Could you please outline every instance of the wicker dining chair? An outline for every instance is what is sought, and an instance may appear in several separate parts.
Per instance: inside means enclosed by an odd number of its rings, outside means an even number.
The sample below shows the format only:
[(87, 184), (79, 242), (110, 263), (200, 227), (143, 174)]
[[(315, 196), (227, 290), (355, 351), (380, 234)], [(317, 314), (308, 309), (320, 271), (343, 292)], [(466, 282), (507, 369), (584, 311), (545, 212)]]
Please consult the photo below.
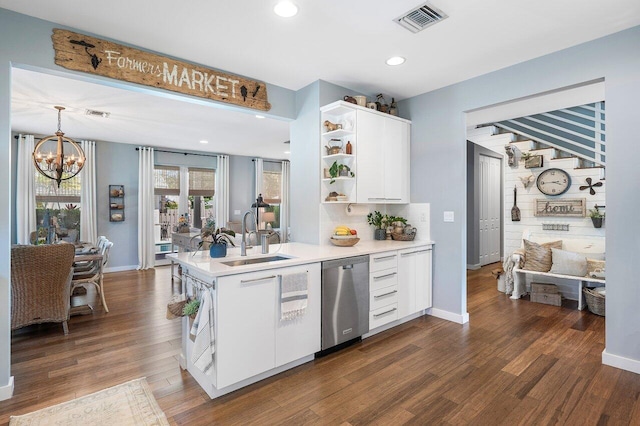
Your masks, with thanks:
[(66, 243), (46, 245), (14, 245), (11, 249), (11, 288), (12, 292), (11, 317), (11, 329), (14, 330), (28, 325), (51, 322), (62, 322), (64, 334), (68, 334), (68, 327), (67, 322), (69, 318), (71, 280), (73, 272), (72, 266), (75, 253), (74, 245)]

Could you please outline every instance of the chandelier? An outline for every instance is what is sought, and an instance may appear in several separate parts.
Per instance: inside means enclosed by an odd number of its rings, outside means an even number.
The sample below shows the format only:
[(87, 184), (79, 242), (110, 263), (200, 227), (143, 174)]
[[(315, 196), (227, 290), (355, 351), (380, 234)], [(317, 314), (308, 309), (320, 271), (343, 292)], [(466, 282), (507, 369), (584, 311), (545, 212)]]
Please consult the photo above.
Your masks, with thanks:
[(61, 111), (66, 108), (60, 106), (53, 107), (58, 110), (58, 128), (55, 135), (48, 136), (40, 140), (36, 145), (33, 154), (33, 160), (37, 170), (47, 178), (55, 180), (60, 188), (61, 181), (70, 179), (77, 175), (83, 167), (85, 160), (84, 152), (80, 146), (72, 139), (64, 136), (64, 134), (61, 130)]

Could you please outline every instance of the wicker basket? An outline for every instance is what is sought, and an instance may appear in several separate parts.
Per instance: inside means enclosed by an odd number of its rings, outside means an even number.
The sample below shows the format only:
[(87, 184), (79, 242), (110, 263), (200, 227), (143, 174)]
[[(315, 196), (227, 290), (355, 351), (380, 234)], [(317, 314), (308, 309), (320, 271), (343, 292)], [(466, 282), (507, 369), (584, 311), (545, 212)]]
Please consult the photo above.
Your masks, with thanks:
[(167, 305), (167, 309), (166, 316), (167, 319), (173, 319), (184, 316), (183, 311), (184, 307), (188, 301), (184, 299), (181, 295), (176, 295), (171, 298)]
[(393, 240), (404, 241), (413, 241), (415, 237), (416, 233), (410, 234), (403, 234), (392, 232), (391, 231), (391, 236)]
[(589, 311), (597, 315), (605, 316), (605, 296), (598, 293), (595, 289), (591, 288), (583, 288), (583, 291)]
[(339, 239), (330, 238), (331, 243), (335, 245), (336, 246), (344, 247), (348, 247), (353, 246), (359, 242), (360, 240), (359, 238)]

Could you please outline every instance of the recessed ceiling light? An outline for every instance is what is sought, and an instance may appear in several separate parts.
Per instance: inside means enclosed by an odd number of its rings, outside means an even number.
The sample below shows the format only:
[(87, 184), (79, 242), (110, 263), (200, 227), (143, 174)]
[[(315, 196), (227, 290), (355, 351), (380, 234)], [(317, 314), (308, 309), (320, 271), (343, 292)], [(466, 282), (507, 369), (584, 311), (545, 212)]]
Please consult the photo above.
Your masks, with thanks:
[(206, 140), (200, 140), (200, 143), (203, 144), (208, 144), (208, 141)]
[(266, 117), (262, 115), (256, 115), (254, 116), (258, 119), (263, 119)]
[(391, 66), (395, 66), (403, 64), (406, 60), (404, 57), (399, 56), (395, 56), (386, 60), (386, 64)]
[(281, 17), (288, 18), (295, 16), (298, 12), (298, 8), (292, 1), (284, 0), (277, 3), (274, 7), (274, 11), (277, 15)]

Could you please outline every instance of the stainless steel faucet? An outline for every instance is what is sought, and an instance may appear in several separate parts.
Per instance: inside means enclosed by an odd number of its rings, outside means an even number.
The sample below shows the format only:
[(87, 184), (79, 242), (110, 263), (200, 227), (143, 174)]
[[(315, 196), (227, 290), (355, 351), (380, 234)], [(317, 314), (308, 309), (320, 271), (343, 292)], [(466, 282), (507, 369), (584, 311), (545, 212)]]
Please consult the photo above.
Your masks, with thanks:
[(246, 219), (247, 215), (251, 214), (253, 217), (253, 223), (256, 223), (257, 219), (255, 215), (252, 210), (249, 210), (244, 213), (242, 221), (242, 233), (241, 252), (241, 256), (245, 256), (247, 255), (246, 250), (247, 247), (246, 242)]

